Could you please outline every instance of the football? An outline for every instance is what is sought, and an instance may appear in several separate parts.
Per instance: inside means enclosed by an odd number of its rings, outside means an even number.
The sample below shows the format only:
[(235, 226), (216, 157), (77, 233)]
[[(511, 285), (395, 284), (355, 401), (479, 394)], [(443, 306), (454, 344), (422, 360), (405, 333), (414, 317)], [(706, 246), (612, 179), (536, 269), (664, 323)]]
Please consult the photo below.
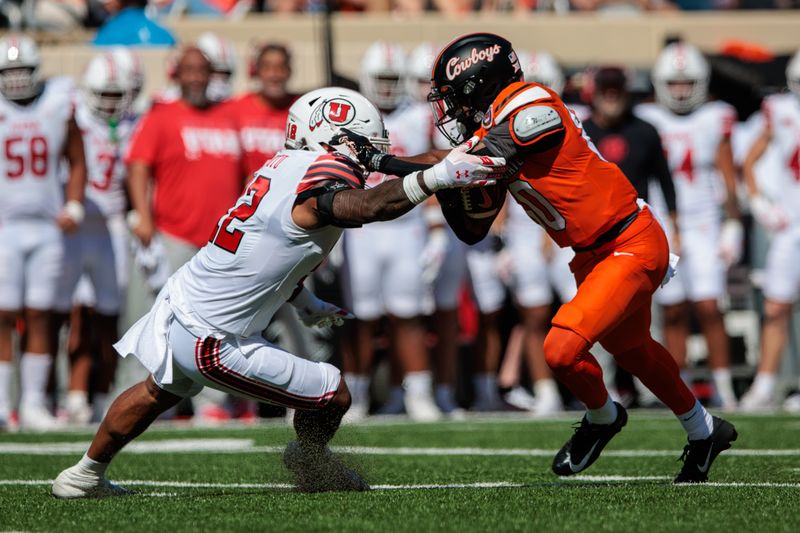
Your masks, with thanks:
[(505, 197), (507, 187), (503, 184), (496, 184), (487, 186), (467, 187), (456, 190), (459, 192), (461, 208), (466, 215), (470, 218), (479, 220), (496, 216), (503, 204)]

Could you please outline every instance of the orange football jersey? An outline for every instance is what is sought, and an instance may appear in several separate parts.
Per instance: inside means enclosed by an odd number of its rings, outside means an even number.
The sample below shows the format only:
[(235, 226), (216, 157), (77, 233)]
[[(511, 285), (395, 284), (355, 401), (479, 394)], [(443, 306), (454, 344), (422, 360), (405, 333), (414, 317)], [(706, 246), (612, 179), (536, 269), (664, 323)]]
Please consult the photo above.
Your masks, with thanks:
[[(534, 83), (516, 82), (505, 88), (497, 97), (483, 119), (482, 126), (476, 133), (495, 155), (507, 157), (512, 168), (519, 167), (508, 182), (509, 191), (532, 219), (542, 226), (559, 246), (588, 246), (617, 223), (637, 210), (637, 193), (620, 169), (614, 164), (604, 160), (584, 131), (579, 120), (554, 92), (544, 86)], [(563, 141), (552, 146), (548, 145), (548, 136), (563, 135)]]

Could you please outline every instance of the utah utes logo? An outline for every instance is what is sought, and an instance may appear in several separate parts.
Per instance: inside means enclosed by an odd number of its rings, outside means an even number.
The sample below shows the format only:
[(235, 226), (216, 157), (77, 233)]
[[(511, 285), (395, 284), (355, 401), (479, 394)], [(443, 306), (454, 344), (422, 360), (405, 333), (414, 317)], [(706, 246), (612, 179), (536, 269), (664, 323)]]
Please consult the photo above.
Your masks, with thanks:
[(326, 110), (325, 115), (330, 123), (341, 125), (345, 125), (351, 122), (355, 116), (355, 112), (352, 104), (346, 100), (340, 99), (335, 99), (326, 103)]
[(355, 119), (355, 109), (352, 103), (345, 99), (341, 98), (335, 98), (325, 102), (314, 110), (310, 122), (310, 130), (312, 131), (324, 121), (337, 126), (343, 126), (348, 124)]

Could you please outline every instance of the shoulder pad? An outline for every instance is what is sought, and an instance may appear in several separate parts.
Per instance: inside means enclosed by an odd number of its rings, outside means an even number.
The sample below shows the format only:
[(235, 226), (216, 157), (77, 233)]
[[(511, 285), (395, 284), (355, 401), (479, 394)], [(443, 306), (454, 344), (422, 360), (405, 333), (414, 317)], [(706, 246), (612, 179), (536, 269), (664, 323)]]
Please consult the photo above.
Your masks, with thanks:
[(563, 123), (560, 115), (553, 107), (545, 105), (537, 105), (524, 108), (517, 112), (512, 119), (511, 130), (518, 144), (525, 145), (530, 143), (547, 133), (562, 127)]
[(493, 111), (493, 123), (498, 124), (502, 122), (517, 110), (523, 107), (542, 100), (551, 99), (552, 96), (545, 88), (535, 84), (523, 84), (507, 94), (501, 93), (501, 99)]

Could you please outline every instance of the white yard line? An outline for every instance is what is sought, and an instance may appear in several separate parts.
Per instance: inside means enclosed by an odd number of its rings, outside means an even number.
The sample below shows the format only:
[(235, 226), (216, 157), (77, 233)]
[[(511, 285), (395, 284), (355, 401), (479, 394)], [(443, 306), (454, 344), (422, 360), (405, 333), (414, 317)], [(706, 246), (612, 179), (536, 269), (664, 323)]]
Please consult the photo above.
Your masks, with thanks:
[[(373, 485), (371, 489), (381, 491), (404, 490), (469, 489), (520, 488), (530, 487), (565, 486), (572, 484), (593, 483), (598, 484), (636, 482), (663, 482), (665, 486), (669, 486), (670, 476), (585, 475), (566, 478), (559, 478), (551, 482), (537, 482), (525, 483), (508, 481), (430, 484), (383, 484)], [(133, 487), (151, 487), (189, 489), (193, 488), (210, 489), (246, 489), (289, 490), (293, 485), (282, 483), (224, 483), (141, 480), (118, 480), (119, 485)], [(711, 482), (703, 484), (679, 486), (688, 490), (699, 487), (754, 488), (800, 488), (800, 483), (758, 482)], [(10, 480), (0, 480), (0, 486), (50, 486), (53, 480)], [(142, 496), (156, 496), (160, 497), (179, 496), (181, 494), (160, 492), (148, 493), (142, 492)]]
[[(144, 440), (132, 443), (122, 452), (128, 454), (203, 453), (226, 454), (246, 454), (259, 453), (272, 454), (283, 453), (284, 445), (266, 446), (256, 446), (253, 439), (233, 438), (207, 438), (205, 439), (184, 439)], [(534, 448), (439, 447), (380, 447), (358, 446), (332, 446), (333, 451), (345, 454), (383, 456), (475, 456), (498, 457), (551, 457), (557, 450)], [(23, 442), (0, 443), (0, 455), (71, 455), (83, 453), (88, 447), (89, 441), (55, 443)], [(800, 456), (800, 449), (739, 449), (735, 448), (725, 452), (725, 456), (792, 457)], [(680, 455), (680, 449), (670, 450), (638, 450), (634, 449), (606, 450), (603, 455), (609, 457), (635, 458), (640, 457), (671, 457)]]

